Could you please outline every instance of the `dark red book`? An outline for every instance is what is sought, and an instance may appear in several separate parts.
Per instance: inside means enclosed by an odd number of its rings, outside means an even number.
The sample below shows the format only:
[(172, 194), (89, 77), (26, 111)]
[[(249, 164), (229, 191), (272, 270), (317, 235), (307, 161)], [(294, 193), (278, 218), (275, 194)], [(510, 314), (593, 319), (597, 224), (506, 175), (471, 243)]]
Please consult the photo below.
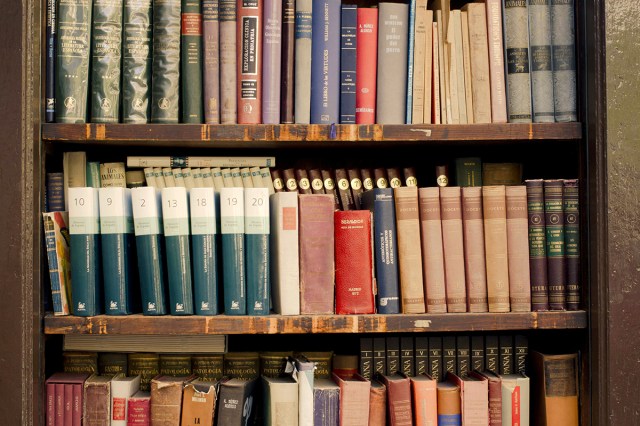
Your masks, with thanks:
[(294, 57), (295, 35), (295, 0), (284, 0), (282, 7), (283, 14), (282, 23), (282, 45), (281, 68), (281, 85), (280, 100), (281, 104), (280, 115), (280, 121), (284, 124), (294, 123)]
[[(78, 409), (82, 413), (82, 385), (89, 376), (89, 374), (63, 373), (55, 373), (46, 380), (47, 394), (51, 389), (55, 392), (53, 401), (53, 413), (49, 406), (50, 397), (48, 393), (47, 398), (47, 425), (74, 425), (73, 418), (78, 416), (74, 413), (74, 409)], [(49, 420), (49, 414), (55, 414), (53, 424)], [(78, 397), (74, 392), (74, 385), (79, 388)]]
[(398, 373), (391, 375), (381, 375), (383, 384), (387, 387), (387, 402), (388, 424), (391, 426), (411, 425), (413, 417), (412, 412), (411, 387), (410, 379), (403, 375)]
[(356, 54), (357, 58), (356, 67), (356, 124), (375, 124), (376, 111), (377, 58), (378, 34), (378, 8), (358, 8), (357, 15), (357, 26), (358, 24)]
[(261, 103), (262, 95), (262, 32), (262, 26), (263, 0), (237, 0), (237, 98), (238, 124), (260, 124), (262, 117)]
[(372, 241), (371, 218), (371, 212), (366, 210), (334, 212), (336, 285), (336, 314), (369, 314), (375, 312), (373, 283)]

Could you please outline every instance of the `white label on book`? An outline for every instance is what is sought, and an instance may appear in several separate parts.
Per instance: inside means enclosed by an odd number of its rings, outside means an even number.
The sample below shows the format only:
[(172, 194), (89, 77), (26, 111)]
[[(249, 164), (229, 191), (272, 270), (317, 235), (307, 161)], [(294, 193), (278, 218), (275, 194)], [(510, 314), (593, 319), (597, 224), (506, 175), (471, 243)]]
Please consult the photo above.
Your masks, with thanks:
[(269, 234), (269, 196), (267, 188), (245, 188), (245, 228), (244, 232), (247, 234)]
[(131, 195), (133, 212), (135, 236), (148, 235), (153, 235), (162, 234), (161, 223), (162, 214), (161, 211), (161, 192), (157, 188), (149, 187), (141, 187), (131, 189)]
[(127, 188), (116, 187), (99, 188), (100, 218), (100, 226), (102, 234), (121, 234), (133, 232), (133, 223), (131, 213), (131, 190)]
[(209, 235), (217, 233), (216, 232), (215, 199), (214, 188), (193, 188), (190, 192), (191, 234), (194, 235)]
[(98, 189), (85, 187), (68, 188), (68, 193), (69, 199), (68, 203), (69, 211), (69, 230), (70, 234), (100, 234), (100, 225), (99, 220), (100, 214), (98, 198)]
[(189, 214), (186, 188), (181, 187), (162, 188), (162, 208), (164, 223), (164, 232), (165, 236), (172, 236), (189, 235)]
[(228, 188), (226, 187), (221, 189), (220, 194), (220, 200), (221, 234), (239, 234), (244, 233), (244, 188), (234, 187)]

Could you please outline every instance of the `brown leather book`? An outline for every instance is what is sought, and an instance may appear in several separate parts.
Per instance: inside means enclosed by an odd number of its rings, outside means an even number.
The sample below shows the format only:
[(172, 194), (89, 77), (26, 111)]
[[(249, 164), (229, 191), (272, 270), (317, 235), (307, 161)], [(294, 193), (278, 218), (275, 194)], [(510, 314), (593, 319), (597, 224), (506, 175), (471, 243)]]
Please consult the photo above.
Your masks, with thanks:
[(483, 378), (488, 381), (488, 396), (489, 426), (502, 426), (502, 399), (501, 380), (498, 375), (490, 371), (472, 371), (469, 373), (471, 377)]
[(414, 187), (399, 187), (394, 190), (397, 232), (401, 298), (402, 313), (425, 313), (425, 303), (421, 262), (422, 258), (420, 242), (420, 224), (418, 198), (418, 189)]
[(195, 376), (182, 376), (178, 377), (172, 376), (158, 376), (151, 381), (151, 399), (150, 403), (151, 423), (155, 426), (174, 426), (180, 424), (182, 403), (183, 387), (184, 383), (192, 380)]
[(359, 210), (361, 207), (360, 199), (360, 195), (363, 191), (363, 187), (361, 178), (359, 170), (354, 168), (350, 168), (352, 169), (347, 169), (348, 178), (355, 208), (355, 209)]
[(406, 186), (418, 186), (418, 182), (416, 176), (416, 171), (414, 167), (405, 167), (407, 168), (403, 168), (404, 184)]
[(371, 383), (357, 374), (349, 378), (343, 379), (333, 373), (332, 377), (335, 382), (340, 388), (340, 403), (339, 414), (341, 426), (359, 426), (368, 424), (368, 420)]
[(281, 171), (277, 169), (271, 168), (270, 171), (271, 178), (273, 183), (275, 193), (276, 192), (282, 192), (285, 190), (284, 187), (284, 183)]
[(364, 191), (368, 191), (369, 190), (374, 189), (375, 186), (374, 177), (370, 169), (366, 168), (362, 168), (360, 171), (361, 178), (363, 186)]
[(506, 188), (508, 260), (510, 305), (512, 312), (531, 312), (531, 295), (529, 261), (528, 224), (527, 193), (526, 186), (511, 186)]
[(533, 351), (532, 356), (534, 374), (532, 374), (534, 394), (532, 412), (535, 413), (533, 424), (537, 426), (577, 426), (579, 422), (579, 412), (578, 408), (579, 394), (578, 357), (577, 353), (557, 355), (549, 355)]
[(419, 198), (421, 229), (422, 253), (422, 260), (426, 297), (426, 309), (428, 313), (447, 313), (446, 296), (446, 288), (444, 264), (444, 257), (439, 188), (435, 187), (419, 188)]
[(437, 187), (445, 187), (450, 185), (449, 171), (447, 165), (437, 165), (435, 169), (436, 183)]
[(468, 297), (468, 312), (488, 312), (487, 290), (485, 260), (484, 239), (484, 229), (482, 199), (482, 187), (462, 187), (463, 222), (466, 282)]
[(378, 188), (385, 188), (389, 187), (389, 186), (386, 169), (382, 168), (375, 168), (374, 171), (375, 187)]
[(325, 194), (324, 185), (322, 175), (320, 169), (310, 169), (308, 172), (309, 178), (311, 185), (311, 189), (313, 194)]
[(111, 421), (111, 388), (110, 383), (112, 376), (99, 376), (94, 374), (87, 378), (83, 386), (83, 424), (94, 426), (109, 426)]
[(439, 424), (459, 425), (462, 424), (461, 419), (462, 415), (461, 406), (461, 391), (458, 386), (448, 381), (437, 383), (437, 392), (438, 414)]
[(327, 194), (332, 195), (334, 199), (334, 210), (340, 210), (340, 199), (337, 191), (335, 186), (335, 182), (332, 171), (323, 169), (321, 172), (324, 188), (324, 193)]
[(403, 182), (403, 178), (399, 169), (397, 168), (387, 168), (387, 173), (389, 185), (392, 189), (393, 188), (401, 187)]
[(522, 163), (482, 163), (482, 181), (484, 186), (509, 185), (520, 185), (522, 182)]
[(387, 404), (386, 393), (386, 389), (385, 385), (376, 380), (371, 381), (370, 395), (369, 418), (368, 426), (386, 426), (386, 408)]
[(397, 373), (392, 375), (385, 375), (381, 376), (382, 382), (387, 388), (387, 413), (390, 426), (412, 426), (413, 416), (412, 412), (411, 389), (411, 383), (409, 378), (403, 375)]
[(298, 186), (297, 181), (295, 175), (295, 170), (292, 168), (282, 170), (282, 176), (285, 190), (291, 192), (298, 192)]
[(342, 168), (335, 169), (335, 181), (337, 186), (340, 202), (341, 210), (346, 211), (355, 209), (354, 199), (350, 187), (348, 174), (346, 169)]
[(440, 195), (444, 256), (446, 282), (447, 308), (447, 312), (466, 312), (467, 306), (463, 235), (461, 193), (460, 187), (440, 187)]
[(505, 186), (483, 186), (483, 207), (485, 231), (485, 249), (487, 273), (487, 287), (490, 312), (510, 312), (509, 295), (509, 279), (506, 210)]
[(294, 171), (298, 188), (298, 192), (301, 194), (311, 194), (313, 193), (307, 171), (304, 169), (296, 169)]

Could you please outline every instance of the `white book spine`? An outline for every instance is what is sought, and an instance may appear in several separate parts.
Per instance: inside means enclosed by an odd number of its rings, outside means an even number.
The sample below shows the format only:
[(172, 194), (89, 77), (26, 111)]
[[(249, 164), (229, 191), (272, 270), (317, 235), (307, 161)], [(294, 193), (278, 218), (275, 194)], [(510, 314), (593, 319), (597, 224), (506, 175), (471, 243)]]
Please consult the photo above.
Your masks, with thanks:
[(127, 167), (131, 168), (150, 167), (171, 167), (169, 168), (182, 167), (198, 168), (205, 167), (275, 167), (275, 157), (192, 157), (148, 156), (127, 156)]
[(176, 185), (172, 169), (170, 168), (163, 168), (162, 171), (165, 184), (165, 187), (169, 188), (171, 187), (175, 187)]
[(240, 170), (240, 168), (235, 167), (237, 168), (230, 168), (232, 181), (232, 186), (237, 187), (244, 187)]
[(144, 173), (146, 185), (150, 187), (155, 187), (157, 186), (154, 173), (152, 168), (149, 167), (144, 169)]
[(130, 377), (114, 378), (111, 382), (111, 426), (127, 426), (128, 410), (128, 399), (134, 395), (139, 390), (140, 384), (140, 377), (139, 375), (132, 378)]
[(163, 174), (162, 169), (158, 167), (154, 167), (153, 169), (156, 185), (159, 189), (166, 187)]
[(134, 230), (136, 236), (162, 234), (162, 229), (160, 228), (162, 216), (160, 195), (161, 191), (156, 188), (150, 187), (140, 187), (131, 189), (132, 210), (133, 214)]
[(184, 182), (184, 184), (188, 191), (195, 187), (195, 180), (193, 176), (192, 169), (190, 168), (183, 168), (182, 170), (182, 174)]
[(196, 169), (192, 169), (192, 174), (194, 181), (194, 187), (201, 188), (206, 187), (204, 183), (203, 175), (203, 171), (199, 168), (194, 168)]
[(242, 182), (244, 188), (252, 188), (254, 187), (253, 182), (251, 177), (251, 173), (250, 169), (247, 167), (245, 168), (241, 168), (240, 171)]
[(99, 220), (100, 216), (98, 190), (97, 188), (80, 187), (76, 188), (71, 187), (69, 190), (69, 230), (70, 234), (100, 234), (100, 229)]

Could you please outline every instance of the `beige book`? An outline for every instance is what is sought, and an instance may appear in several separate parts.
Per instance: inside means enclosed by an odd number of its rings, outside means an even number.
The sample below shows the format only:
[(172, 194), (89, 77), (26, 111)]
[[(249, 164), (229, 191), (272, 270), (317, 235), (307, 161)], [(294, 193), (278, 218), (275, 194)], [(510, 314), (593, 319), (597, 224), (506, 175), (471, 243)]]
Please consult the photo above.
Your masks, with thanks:
[(464, 58), (462, 38), (462, 19), (460, 10), (452, 10), (450, 17), (450, 27), (449, 32), (452, 33), (451, 52), (452, 57), (455, 56), (455, 60), (452, 59), (452, 69), (451, 73), (453, 79), (454, 77), (458, 103), (458, 115), (460, 124), (468, 124), (467, 115), (464, 74)]
[(491, 112), (491, 91), (489, 69), (489, 59), (487, 31), (486, 9), (484, 4), (480, 3), (469, 3), (463, 7), (463, 11), (467, 11), (469, 38), (470, 62), (473, 115), (474, 123), (491, 123), (492, 119)]
[(73, 187), (86, 187), (86, 152), (65, 152), (63, 155), (63, 184), (64, 192), (65, 210), (68, 211), (68, 188)]
[(432, 43), (433, 49), (432, 53), (433, 67), (432, 81), (433, 113), (433, 124), (439, 124), (443, 123), (441, 102), (442, 102), (440, 79), (441, 69), (440, 71), (439, 37), (438, 22), (433, 22), (433, 38)]
[(485, 249), (487, 276), (487, 285), (489, 308), (489, 312), (510, 312), (509, 295), (509, 275), (508, 264), (505, 186), (483, 186), (483, 205), (485, 240)]
[(249, 169), (251, 174), (251, 178), (253, 185), (254, 188), (264, 188), (268, 186), (263, 182), (263, 180), (262, 175), (259, 167), (253, 167)]
[(446, 283), (447, 307), (447, 312), (466, 312), (467, 308), (464, 256), (463, 233), (461, 198), (461, 192), (460, 187), (440, 187), (440, 195), (444, 257)]
[(433, 89), (432, 83), (433, 79), (433, 32), (433, 11), (425, 9), (426, 18), (425, 35), (424, 75), (424, 90), (425, 88), (424, 98), (423, 115), (425, 124), (429, 124), (433, 123), (432, 111), (432, 105), (433, 101), (432, 97)]
[(425, 280), (426, 308), (428, 313), (447, 313), (443, 244), (439, 187), (419, 188), (419, 198), (421, 229), (422, 253), (422, 262)]
[(468, 294), (468, 308), (469, 312), (488, 312), (488, 307), (485, 260), (483, 211), (482, 202), (482, 187), (466, 187), (462, 188), (463, 221), (464, 239), (465, 265), (467, 290)]
[(152, 187), (156, 187), (157, 185), (155, 180), (155, 176), (153, 170), (153, 168), (144, 168), (144, 174), (145, 178), (146, 186)]
[(182, 403), (183, 385), (186, 381), (192, 380), (192, 377), (176, 377), (163, 375), (165, 376), (157, 376), (151, 381), (150, 418), (150, 424), (161, 426), (174, 426), (180, 424)]
[(425, 76), (426, 39), (427, 29), (427, 9), (426, 11), (427, 0), (417, 0), (416, 5), (415, 18), (415, 22), (413, 70), (413, 87), (412, 124), (423, 124), (425, 121), (425, 91), (426, 93)]
[(471, 77), (470, 41), (469, 37), (468, 18), (468, 14), (465, 10), (461, 12), (462, 32), (462, 44), (463, 50), (464, 72), (465, 98), (466, 106), (467, 124), (474, 124), (473, 109), (472, 82)]
[[(221, 171), (223, 183), (223, 187), (235, 187), (234, 182), (232, 177), (232, 173), (230, 168), (222, 168)], [(215, 177), (215, 173), (214, 176), (214, 182), (216, 182)], [(216, 183), (216, 188), (218, 189)], [(213, 174), (213, 169), (212, 172)]]
[(215, 185), (211, 168), (201, 168), (202, 177), (203, 181), (203, 186), (209, 188), (215, 188)]
[(163, 173), (162, 168), (158, 167), (153, 167), (153, 171), (155, 178), (156, 186), (160, 189), (165, 188), (166, 186)]
[(245, 188), (252, 188), (254, 187), (250, 169), (247, 167), (243, 167), (245, 168), (240, 168), (240, 174), (242, 182), (242, 186)]
[(445, 44), (445, 65), (449, 64), (446, 69), (446, 82), (448, 89), (447, 100), (450, 106), (450, 111), (448, 108), (448, 114), (451, 118), (449, 121), (450, 124), (460, 124), (460, 103), (458, 81), (458, 67), (463, 65), (462, 64), (458, 65), (458, 57), (456, 53), (455, 35), (454, 35), (456, 26), (455, 24), (454, 11), (452, 11), (449, 22), (448, 33)]
[[(519, 374), (512, 374), (500, 375), (501, 380), (502, 402), (502, 425), (510, 425), (529, 426), (530, 412), (530, 378), (520, 372)], [(558, 422), (558, 424), (569, 426), (570, 423)]]
[(195, 187), (195, 180), (193, 176), (193, 173), (191, 168), (183, 168), (182, 171), (182, 176), (184, 181), (185, 189), (190, 190)]
[(198, 188), (202, 188), (206, 187), (204, 181), (203, 173), (203, 169), (199, 168), (194, 168), (193, 170), (192, 168), (192, 173), (194, 181), (194, 187)]
[(489, 61), (491, 98), (492, 123), (507, 123), (506, 100), (506, 91), (503, 40), (502, 0), (486, 0), (486, 13)]
[(115, 162), (111, 163), (100, 163), (100, 181), (101, 187), (105, 188), (110, 187), (119, 187), (126, 188), (126, 178), (125, 167), (124, 162)]
[(526, 186), (506, 186), (507, 228), (508, 260), (509, 274), (510, 303), (512, 312), (531, 312), (531, 297), (528, 236), (528, 215)]
[(243, 182), (240, 168), (236, 167), (230, 169), (233, 186), (233, 187), (237, 187), (241, 188), (244, 187), (244, 182)]
[(171, 168), (162, 168), (163, 179), (165, 184), (165, 187), (174, 187), (176, 186), (174, 176), (173, 177), (173, 172)]
[(182, 171), (182, 169), (178, 168), (174, 168), (173, 170), (172, 168), (172, 173), (176, 187), (185, 187), (185, 183)]
[(434, 9), (436, 18), (438, 35), (438, 46), (439, 68), (440, 99), (441, 105), (441, 122), (444, 124), (451, 124), (451, 107), (448, 84), (448, 60), (446, 60), (447, 56), (445, 53), (445, 36), (443, 19), (441, 10)]

